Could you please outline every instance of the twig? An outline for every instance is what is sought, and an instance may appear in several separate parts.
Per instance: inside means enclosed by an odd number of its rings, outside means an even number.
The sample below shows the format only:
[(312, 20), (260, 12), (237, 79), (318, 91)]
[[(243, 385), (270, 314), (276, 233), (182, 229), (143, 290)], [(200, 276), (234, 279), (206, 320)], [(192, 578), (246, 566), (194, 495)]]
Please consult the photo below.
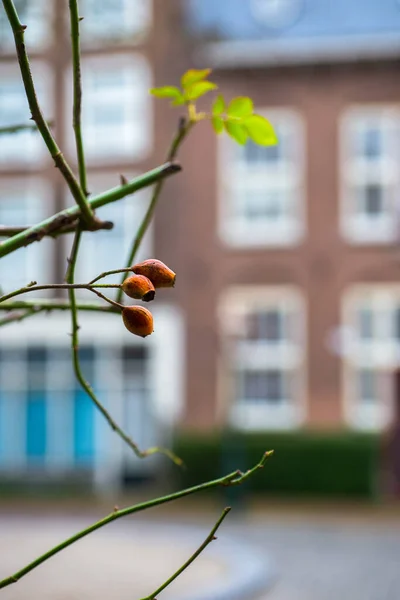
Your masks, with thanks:
[[(35, 225), (15, 226), (6, 226), (0, 225), (0, 237), (10, 237), (22, 233), (28, 229), (35, 227)], [(72, 233), (76, 231), (78, 221), (75, 219), (76, 223), (71, 225), (55, 231), (49, 232), (49, 234), (44, 234), (48, 237), (56, 238), (57, 236)], [(110, 221), (102, 221), (97, 223), (95, 231), (104, 230), (112, 230), (114, 226), (114, 223)], [(93, 231), (92, 227), (89, 231)], [(86, 228), (81, 228), (84, 230)]]
[[(32, 130), (36, 131), (37, 127), (36, 123), (22, 123), (6, 126), (0, 127), (0, 135), (4, 135), (17, 133), (21, 131)], [(53, 126), (53, 121), (46, 121), (49, 128)]]
[(245, 475), (239, 471), (235, 471), (223, 477), (164, 496), (119, 510), (114, 511), (104, 518), (77, 533), (54, 547), (12, 575), (0, 581), (0, 589), (15, 583), (34, 569), (64, 549), (91, 533), (120, 518), (194, 494), (206, 490), (222, 486), (228, 487), (241, 484), (248, 476), (264, 466), (266, 460), (272, 452), (265, 452), (259, 463), (249, 470)]
[(131, 272), (131, 266), (127, 268), (118, 269), (107, 271), (106, 271), (100, 274), (95, 278), (89, 282), (89, 285), (92, 285), (101, 279), (111, 275), (123, 273)]
[[(155, 186), (151, 200), (147, 210), (134, 238), (132, 246), (127, 259), (126, 266), (131, 267), (146, 232), (152, 220), (159, 197), (163, 187), (163, 182), (160, 180)], [(175, 159), (179, 148), (194, 123), (195, 122), (181, 119), (179, 123), (178, 129), (172, 141), (167, 154), (167, 161), (172, 163)], [(116, 295), (116, 301), (120, 303), (122, 296), (122, 290), (119, 290)], [(122, 284), (123, 279), (122, 277), (121, 282)]]
[(14, 35), (17, 54), (23, 82), (33, 121), (37, 124), (38, 129), (56, 165), (62, 174), (81, 212), (82, 221), (88, 226), (96, 220), (92, 209), (86, 200), (86, 197), (51, 133), (41, 111), (38, 101), (30, 68), (29, 59), (25, 48), (24, 33), (26, 26), (21, 23), (13, 1), (14, 0), (3, 0), (3, 4)]
[[(80, 209), (76, 204), (44, 220), (30, 228), (23, 231), (0, 243), (0, 258), (9, 254), (22, 247), (27, 246), (34, 242), (39, 241), (44, 237), (52, 235), (56, 231), (62, 230), (67, 226), (76, 221), (81, 215)], [(140, 176), (128, 182), (128, 184), (111, 189), (88, 200), (89, 205), (93, 210), (114, 202), (124, 197), (149, 186), (155, 183), (161, 179), (167, 177), (180, 171), (182, 167), (173, 163), (167, 163)], [(102, 228), (102, 224), (96, 223), (93, 229)], [(93, 226), (88, 229), (92, 230)]]
[(72, 57), (73, 73), (73, 91), (74, 95), (73, 108), (73, 125), (75, 136), (78, 164), (80, 185), (86, 197), (88, 196), (86, 171), (81, 126), (81, 107), (82, 99), (81, 76), (79, 35), (79, 17), (78, 4), (77, 0), (69, 0), (69, 4), (71, 31)]
[(3, 319), (0, 319), (0, 327), (10, 324), (14, 322), (19, 322), (36, 314), (37, 314), (43, 310), (42, 308), (32, 308), (24, 312), (7, 314)]
[[(45, 312), (50, 312), (54, 310), (70, 310), (71, 306), (69, 303), (55, 302), (47, 300), (40, 300), (21, 302), (20, 301), (0, 303), (0, 310), (7, 311), (19, 310), (25, 312), (9, 312), (4, 318), (0, 319), (0, 327), (8, 325), (12, 323), (24, 320), (38, 314)], [(77, 307), (79, 310), (92, 311), (115, 314), (115, 313), (120, 314), (120, 305), (114, 308), (114, 306), (106, 306), (98, 304), (80, 303)], [(108, 299), (110, 301), (114, 304), (112, 300)]]
[[(4, 295), (0, 297), (0, 304), (12, 298), (25, 293), (36, 291), (41, 291), (51, 289), (85, 289), (94, 293), (95, 293), (115, 306), (119, 306), (120, 310), (123, 306), (118, 304), (110, 299), (103, 296), (96, 291), (91, 285), (87, 284), (71, 284), (67, 283), (59, 284), (52, 284), (36, 285), (36, 282), (33, 282), (33, 285), (29, 285)], [(97, 284), (96, 287), (105, 288), (119, 288), (119, 284)]]
[(153, 600), (181, 574), (185, 570), (192, 564), (195, 560), (205, 549), (210, 543), (216, 539), (215, 534), (225, 518), (231, 510), (231, 507), (226, 507), (223, 511), (220, 517), (207, 537), (201, 545), (183, 565), (166, 581), (150, 595), (141, 600)]
[[(71, 309), (69, 301), (57, 300), (52, 300), (40, 298), (29, 301), (30, 300), (7, 302), (0, 303), (0, 311), (21, 310), (39, 309), (45, 311), (60, 310), (62, 311)], [(110, 306), (105, 306), (102, 304), (97, 304), (86, 302), (80, 302), (76, 305), (79, 310), (100, 312), (120, 314), (120, 308), (117, 309)]]

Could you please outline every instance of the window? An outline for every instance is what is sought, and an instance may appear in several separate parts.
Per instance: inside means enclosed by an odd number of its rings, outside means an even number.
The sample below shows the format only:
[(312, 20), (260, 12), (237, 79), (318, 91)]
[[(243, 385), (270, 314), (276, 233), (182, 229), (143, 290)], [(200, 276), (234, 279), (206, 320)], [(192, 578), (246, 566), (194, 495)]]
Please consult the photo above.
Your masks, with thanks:
[[(6, 472), (15, 477), (45, 473), (59, 477), (65, 472), (91, 472), (97, 485), (109, 486), (125, 473), (153, 469), (158, 465), (158, 461), (137, 461), (131, 449), (126, 449), (77, 382), (72, 367), (70, 341), (70, 316), (60, 313), (52, 313), (44, 316), (39, 315), (25, 321), (22, 331), (18, 323), (3, 328), (0, 340), (0, 472)], [(153, 309), (155, 321), (162, 335), (154, 335), (145, 342), (125, 330), (118, 315), (87, 313), (80, 334), (80, 355), (83, 374), (91, 384), (106, 408), (142, 448), (164, 444), (163, 437), (169, 418), (176, 413), (180, 402), (181, 356), (177, 354), (177, 312), (157, 306)], [(171, 408), (164, 420), (166, 405)]]
[[(11, 179), (3, 177), (1, 181), (0, 198), (0, 224), (8, 226), (22, 226), (34, 224), (51, 215), (53, 208), (51, 194), (51, 190), (41, 178), (25, 178)], [(40, 244), (33, 244), (25, 248), (21, 248), (15, 252), (2, 258), (0, 262), (0, 287), (6, 292), (19, 288), (34, 280), (42, 283), (46, 283), (52, 280), (52, 239), (43, 239)]]
[(220, 211), (220, 232), (224, 241), (230, 245), (246, 247), (263, 246), (286, 246), (298, 243), (304, 232), (303, 204), (304, 170), (302, 162), (304, 157), (304, 136), (301, 121), (293, 111), (272, 111), (265, 113), (275, 127), (279, 141), (277, 146), (261, 147), (249, 141), (244, 147), (240, 147), (227, 137), (221, 138), (220, 169), (221, 200)]
[(228, 403), (229, 418), (237, 428), (256, 429), (290, 428), (299, 424), (302, 418), (304, 394), (304, 361), (305, 357), (304, 340), (304, 308), (299, 294), (291, 288), (282, 287), (249, 287), (230, 290), (221, 303), (220, 321), (224, 339), (226, 371), (223, 378), (226, 383), (224, 404)]
[(399, 214), (398, 207), (400, 195), (400, 174), (398, 168), (400, 157), (400, 112), (389, 107), (352, 109), (346, 114), (342, 123), (342, 191), (341, 224), (343, 234), (348, 241), (355, 243), (392, 243), (399, 232)]
[(151, 23), (151, 0), (82, 0), (80, 8), (80, 12), (84, 17), (81, 28), (83, 40), (92, 42), (95, 41), (128, 41), (130, 42), (143, 39), (149, 28)]
[(343, 305), (343, 319), (346, 326), (353, 332), (343, 359), (345, 414), (349, 423), (356, 428), (378, 430), (385, 428), (390, 423), (393, 406), (393, 392), (394, 371), (398, 368), (400, 361), (400, 285), (368, 285), (357, 285), (346, 294)]
[[(51, 40), (51, 27), (49, 26), (51, 17), (52, 2), (46, 2), (46, 0), (14, 0), (15, 7), (22, 23), (26, 25), (25, 38), (28, 50), (37, 48), (49, 44)], [(15, 49), (15, 45), (12, 31), (2, 3), (0, 6), (0, 51), (11, 50)]]
[[(111, 162), (125, 160), (143, 159), (150, 148), (151, 128), (150, 107), (147, 90), (151, 87), (149, 66), (145, 58), (140, 56), (114, 55), (106, 57), (87, 58), (83, 63), (83, 89), (84, 97), (82, 111), (82, 123), (86, 154), (88, 159), (97, 164), (99, 158)], [(70, 142), (71, 152), (74, 146), (71, 132)]]
[[(147, 209), (150, 198), (148, 191), (142, 191), (112, 204), (98, 209), (96, 213), (100, 219), (113, 221), (114, 225), (112, 230), (99, 231), (94, 234), (89, 234), (82, 237), (75, 278), (77, 282), (88, 282), (99, 274), (104, 271), (122, 268), (125, 264), (136, 231)], [(108, 177), (93, 177), (89, 176), (89, 189), (94, 194), (115, 186), (118, 182)], [(151, 225), (144, 239), (135, 262), (151, 257), (152, 244), (152, 230)], [(119, 283), (121, 275), (107, 277), (107, 283)], [(87, 292), (82, 291), (78, 293), (87, 299)], [(68, 249), (72, 240), (68, 240)]]
[[(31, 114), (22, 81), (18, 68), (13, 65), (1, 64), (0, 69), (0, 127), (4, 127), (30, 123)], [(48, 151), (39, 133), (33, 129), (1, 136), (0, 153), (0, 167), (18, 166), (22, 165), (26, 168), (35, 166), (48, 156)], [(47, 73), (41, 64), (34, 63), (32, 69), (37, 85), (37, 94), (44, 114), (50, 121), (50, 99), (48, 94)]]

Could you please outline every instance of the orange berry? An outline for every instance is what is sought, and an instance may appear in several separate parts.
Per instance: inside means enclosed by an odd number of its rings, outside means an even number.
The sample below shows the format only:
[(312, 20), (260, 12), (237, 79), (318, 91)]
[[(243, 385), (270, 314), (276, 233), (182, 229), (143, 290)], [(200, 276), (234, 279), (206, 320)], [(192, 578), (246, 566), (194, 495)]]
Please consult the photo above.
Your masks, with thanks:
[(159, 260), (155, 259), (149, 259), (131, 267), (132, 271), (137, 274), (143, 275), (151, 280), (155, 288), (170, 287), (174, 287), (175, 283), (176, 275), (172, 270)]
[(123, 281), (122, 288), (125, 294), (131, 298), (138, 299), (142, 300), (146, 302), (154, 300), (155, 294), (155, 289), (151, 281), (146, 277), (142, 275), (138, 275), (134, 275), (129, 277)]
[(126, 306), (122, 311), (122, 316), (125, 327), (133, 334), (143, 337), (143, 338), (149, 335), (153, 332), (153, 316), (149, 310), (140, 306)]

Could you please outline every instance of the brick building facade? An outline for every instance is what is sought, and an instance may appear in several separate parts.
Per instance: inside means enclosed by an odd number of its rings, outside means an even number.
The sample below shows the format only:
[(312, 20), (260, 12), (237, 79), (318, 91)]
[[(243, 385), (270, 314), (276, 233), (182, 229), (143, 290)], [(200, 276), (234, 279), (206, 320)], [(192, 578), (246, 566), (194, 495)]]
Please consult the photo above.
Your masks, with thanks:
[[(166, 102), (147, 98), (150, 85), (174, 84), (186, 68), (210, 66), (226, 98), (248, 94), (276, 128), (280, 144), (274, 148), (238, 147), (225, 137), (216, 139), (208, 123), (197, 126), (181, 150), (182, 173), (169, 181), (141, 256), (155, 255), (178, 273), (176, 290), (159, 293), (158, 331), (142, 345), (93, 317), (82, 332), (87, 370), (117, 416), (144, 445), (165, 438), (173, 421), (183, 428), (204, 430), (229, 424), (245, 430), (320, 428), (385, 429), (393, 419), (394, 373), (398, 367), (400, 336), (399, 229), (400, 165), (400, 6), (392, 0), (362, 2), (301, 0), (167, 0), (126, 0), (115, 5), (97, 0), (81, 0), (84, 97), (83, 125), (91, 192), (117, 185), (120, 172), (129, 177), (161, 163), (179, 117), (179, 109), (171, 110)], [(99, 480), (119, 477), (137, 468), (79, 395), (67, 366), (69, 320), (56, 317), (53, 329), (37, 315), (18, 331), (18, 324), (0, 332), (2, 375), (17, 367), (24, 375), (19, 385), (1, 383), (0, 408), (0, 463), (3, 470), (74, 471), (89, 468)], [(31, 0), (19, 4), (26, 10), (27, 44), (40, 97), (61, 148), (74, 164), (74, 149), (71, 122), (71, 77), (67, 8), (55, 1)], [(0, 151), (0, 222), (23, 226), (71, 203), (60, 175), (53, 167), (37, 134), (24, 132), (13, 137), (2, 136)], [(83, 280), (123, 264), (135, 226), (149, 198), (146, 192), (100, 212), (115, 223), (114, 231), (87, 235), (76, 277)], [(31, 280), (62, 281), (70, 240), (47, 240), (0, 262), (2, 288), (15, 288)], [(0, 13), (0, 126), (24, 122), (29, 116), (3, 9)], [(53, 368), (66, 374), (61, 383), (52, 381)], [(59, 409), (50, 408), (54, 393), (60, 397)], [(42, 382), (35, 375), (38, 369), (47, 374)]]

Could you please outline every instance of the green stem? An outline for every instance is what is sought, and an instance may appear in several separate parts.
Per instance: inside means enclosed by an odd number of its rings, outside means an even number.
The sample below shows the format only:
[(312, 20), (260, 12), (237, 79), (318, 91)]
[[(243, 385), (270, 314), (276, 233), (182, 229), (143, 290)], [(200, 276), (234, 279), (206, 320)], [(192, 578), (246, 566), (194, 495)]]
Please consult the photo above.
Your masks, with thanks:
[(80, 186), (51, 133), (41, 111), (36, 94), (28, 57), (25, 46), (24, 33), (26, 26), (20, 22), (13, 0), (3, 0), (3, 4), (14, 35), (17, 54), (24, 86), (32, 116), (53, 159), (63, 176), (80, 210), (82, 219), (87, 226), (94, 222), (94, 214)]
[[(0, 258), (9, 254), (22, 247), (27, 246), (34, 242), (39, 241), (44, 237), (52, 234), (53, 232), (63, 228), (76, 220), (81, 214), (80, 208), (75, 205), (58, 213), (19, 233), (0, 243)], [(114, 202), (128, 195), (154, 184), (161, 179), (169, 176), (180, 171), (180, 166), (172, 163), (167, 163), (140, 176), (130, 181), (126, 184), (111, 189), (104, 193), (95, 196), (87, 202), (93, 210)]]
[(95, 283), (99, 280), (108, 276), (116, 274), (123, 273), (131, 272), (131, 268), (129, 266), (128, 268), (118, 269), (107, 271), (100, 274), (95, 278), (89, 282), (89, 285), (93, 285)]
[[(161, 179), (156, 185), (148, 208), (134, 238), (131, 249), (127, 258), (126, 267), (130, 267), (133, 263), (144, 236), (152, 220), (159, 197), (163, 187), (163, 182)], [(167, 162), (172, 162), (175, 160), (179, 147), (194, 124), (194, 121), (186, 121), (182, 119), (179, 124), (178, 129), (172, 141), (167, 154)], [(121, 302), (123, 292), (121, 288), (117, 293), (116, 298), (116, 302)], [(121, 277), (121, 284), (125, 278)]]
[(231, 507), (226, 507), (223, 511), (220, 517), (207, 537), (201, 545), (183, 565), (166, 581), (150, 595), (141, 600), (155, 600), (159, 593), (160, 593), (170, 585), (183, 571), (187, 569), (212, 541), (216, 539), (215, 534), (225, 518), (231, 510)]
[(79, 13), (77, 0), (69, 0), (69, 4), (71, 31), (72, 57), (73, 73), (73, 92), (74, 96), (73, 107), (73, 125), (75, 136), (79, 173), (80, 185), (86, 197), (88, 195), (87, 186), (87, 182), (83, 143), (81, 127), (81, 110), (82, 98), (81, 75), (79, 32)]
[[(226, 476), (201, 484), (164, 496), (128, 507), (124, 509), (119, 509), (60, 543), (12, 575), (0, 581), (0, 589), (17, 582), (24, 576), (43, 563), (64, 549), (83, 538), (89, 534), (120, 518), (157, 506), (206, 490), (222, 486), (229, 486), (240, 485), (244, 480), (246, 476), (239, 471), (234, 471)], [(266, 451), (257, 465), (246, 473), (251, 474), (263, 467), (269, 454)]]
[[(37, 127), (36, 123), (21, 123), (19, 124), (4, 126), (0, 127), (0, 135), (5, 135), (17, 133), (21, 131), (30, 130), (37, 130)], [(49, 121), (47, 123), (48, 127), (52, 127), (53, 123)]]
[[(4, 295), (0, 297), (0, 304), (12, 298), (22, 294), (34, 291), (41, 291), (51, 289), (85, 289), (92, 292), (96, 293), (96, 290), (88, 284), (74, 284), (65, 283), (61, 284), (56, 284), (34, 285), (29, 285)], [(118, 288), (121, 287), (117, 284), (97, 284), (95, 288)]]
[[(0, 311), (21, 310), (36, 310), (38, 309), (46, 311), (59, 310), (70, 310), (71, 308), (69, 301), (57, 301), (39, 298), (30, 301), (26, 300), (22, 301), (5, 302), (0, 304)], [(105, 306), (101, 304), (95, 304), (87, 302), (80, 302), (77, 306), (78, 310), (112, 313), (120, 314), (120, 310), (115, 308)]]

